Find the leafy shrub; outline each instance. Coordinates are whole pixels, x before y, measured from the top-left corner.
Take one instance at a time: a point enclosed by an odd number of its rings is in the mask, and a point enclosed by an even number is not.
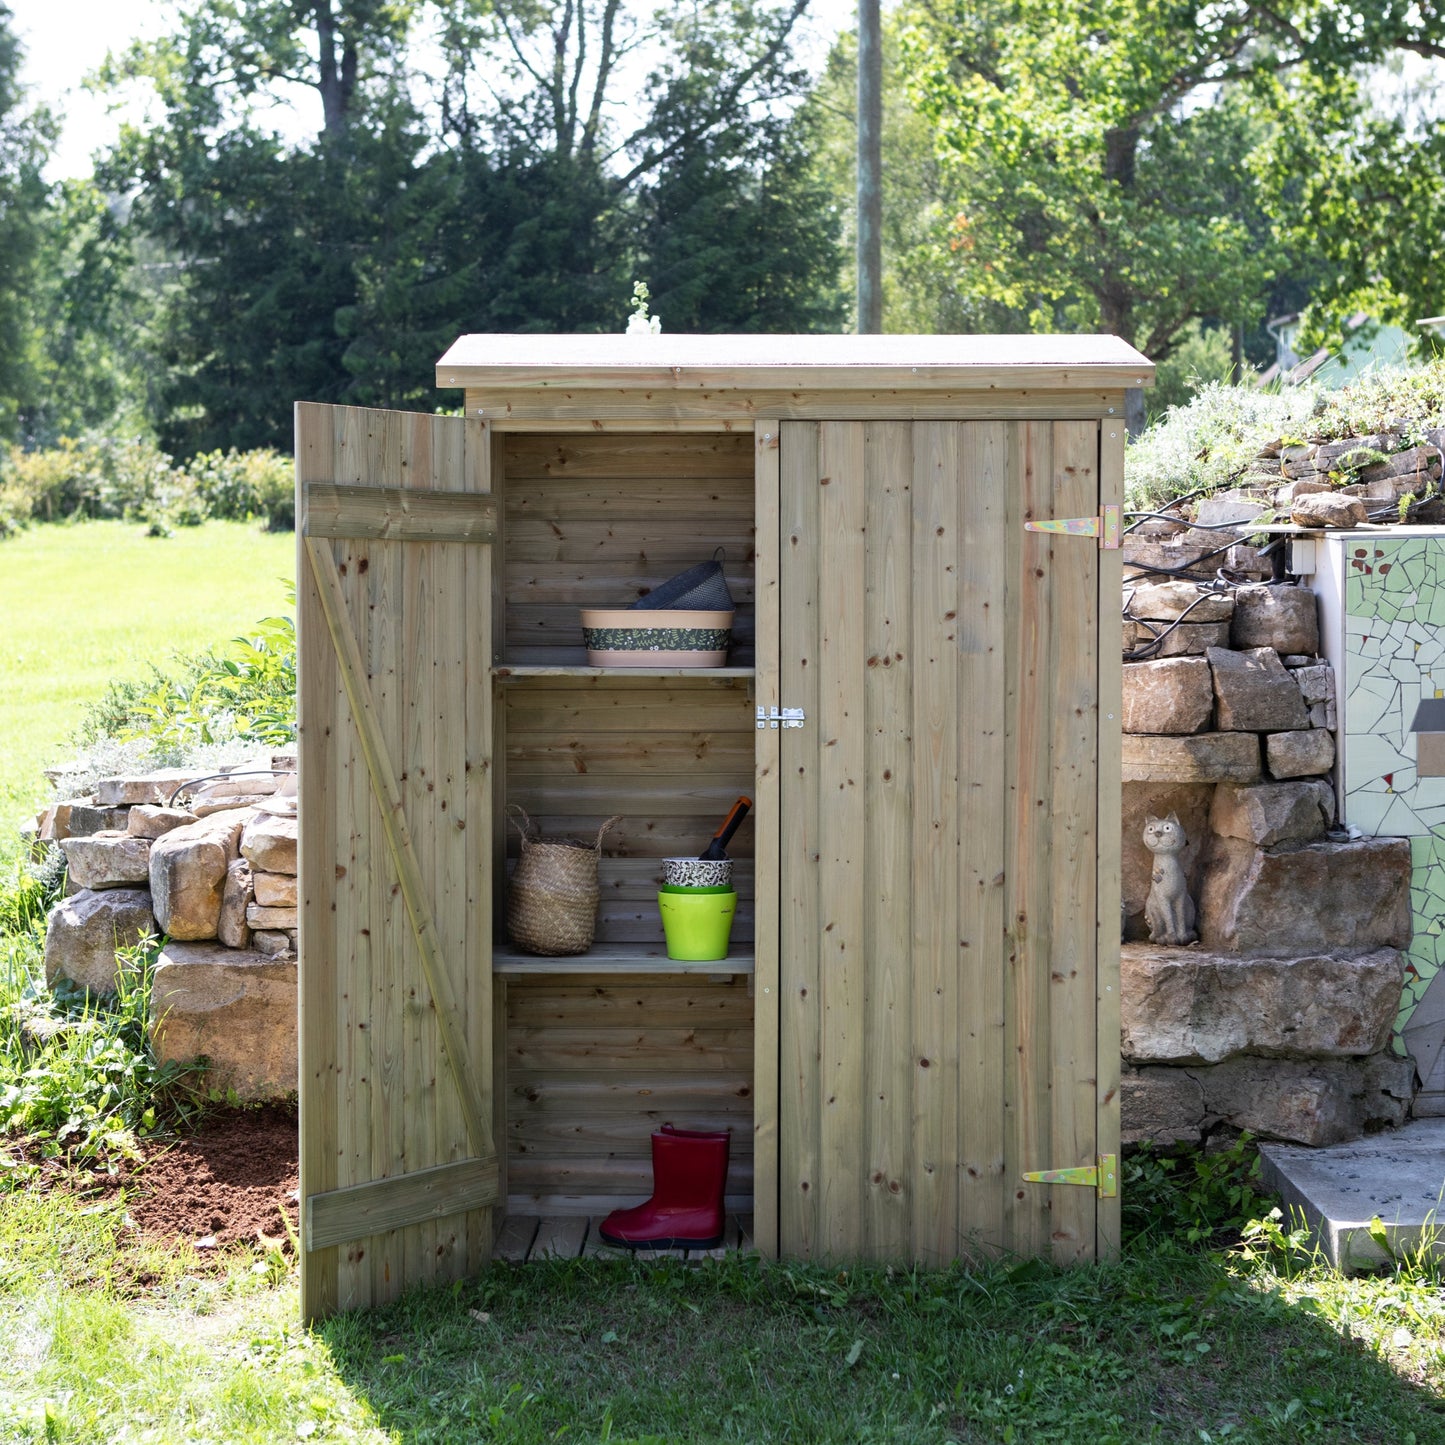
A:
[[[179,467],[149,439],[65,438],[54,448],[29,452],[13,446],[0,464],[0,539],[29,520],[55,521],[83,518],[115,518],[148,522],[154,535],[167,535],[170,527],[198,525],[209,517],[240,520],[264,516],[271,531],[294,528],[294,486],[291,460],[274,450],[211,452]]]
[[[263,619],[248,636],[235,638],[224,652],[209,651],[179,659],[178,671],[168,674],[152,664],[146,678],[113,682],[84,716],[76,739],[83,747],[111,739],[144,747],[146,764],[195,762],[198,749],[236,743],[265,746],[284,745],[295,738],[296,642],[294,619],[288,616]],[[132,766],[142,762],[139,757],[126,759]],[[287,594],[294,603],[294,586]]]
[[[294,474],[291,460],[279,452],[263,449],[240,452],[234,449],[225,452],[215,451],[199,455],[188,462],[187,469],[210,517],[243,520],[258,516],[265,516],[269,530],[280,531],[294,529]]]
[[[1258,1187],[1260,1160],[1251,1135],[1244,1133],[1229,1147],[1216,1149],[1186,1148],[1162,1151],[1144,1143],[1124,1157],[1121,1173],[1122,1222],[1125,1238],[1171,1241],[1194,1248],[1206,1248],[1222,1236],[1238,1237],[1252,1221],[1266,1212],[1267,1198]]]
[[[1186,406],[1176,407],[1129,446],[1126,456],[1126,505],[1132,510],[1158,509],[1171,499],[1199,490],[1215,490],[1232,485],[1246,473],[1264,443],[1300,432],[1315,407],[1316,392],[1308,386],[1277,392],[1211,382]]]

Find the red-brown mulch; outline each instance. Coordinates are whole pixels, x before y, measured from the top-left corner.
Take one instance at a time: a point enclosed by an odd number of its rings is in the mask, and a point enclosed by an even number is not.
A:
[[[208,1114],[195,1132],[171,1139],[142,1141],[143,1164],[125,1164],[113,1179],[96,1178],[96,1185],[126,1190],[128,1215],[142,1237],[160,1242],[182,1239],[207,1249],[242,1243],[292,1250],[285,1222],[295,1231],[298,1218],[298,1137],[295,1111],[279,1104],[256,1108],[219,1110]]]

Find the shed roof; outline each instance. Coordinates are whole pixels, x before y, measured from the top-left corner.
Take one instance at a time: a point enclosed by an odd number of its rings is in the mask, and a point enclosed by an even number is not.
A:
[[[1154,365],[1118,337],[1083,335],[661,335],[472,334],[460,336],[436,365],[439,387],[568,388],[644,386],[663,389],[760,388],[821,390],[862,388],[979,390],[1045,387],[1051,390],[1116,390],[1152,383]]]

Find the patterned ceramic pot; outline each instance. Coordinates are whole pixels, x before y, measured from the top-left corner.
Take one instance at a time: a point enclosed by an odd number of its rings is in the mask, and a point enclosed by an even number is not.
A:
[[[589,665],[608,667],[725,667],[734,615],[732,611],[703,611],[608,609],[582,609],[581,618]]]
[[[733,865],[731,859],[711,860],[694,857],[679,857],[663,859],[664,884],[685,887],[714,887],[731,885]]]

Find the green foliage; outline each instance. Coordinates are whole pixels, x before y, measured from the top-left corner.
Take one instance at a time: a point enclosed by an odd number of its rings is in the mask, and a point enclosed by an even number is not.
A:
[[[1246,472],[1265,443],[1302,432],[1314,410],[1317,394],[1307,386],[1280,392],[1214,382],[1206,384],[1186,406],[1173,408],[1129,446],[1126,456],[1126,503],[1133,510],[1158,509],[1171,499],[1200,489],[1211,491],[1235,484]]]
[[[79,439],[64,436],[54,447],[30,451],[12,446],[0,466],[0,514],[18,525],[30,520],[121,519],[147,521],[155,527],[154,535],[166,535],[166,524],[193,526],[210,517],[235,520],[264,515],[271,530],[290,530],[294,525],[294,475],[290,458],[269,450],[201,454],[185,467],[179,467],[148,438],[119,439],[93,436]]]
[[[185,755],[200,747],[234,740],[276,747],[295,738],[296,642],[294,618],[282,616],[262,619],[249,635],[235,638],[225,652],[205,651],[179,660],[179,667],[168,673],[151,663],[147,678],[112,681],[101,699],[85,711],[76,740],[87,746],[107,738],[143,740],[161,755]],[[294,588],[288,586],[289,598],[294,605]]]
[[[150,943],[123,952],[116,993],[96,998],[62,981],[50,989],[44,983],[43,948],[46,910],[57,895],[63,874],[51,858],[39,866],[11,857],[0,880],[0,1135],[24,1136],[45,1152],[63,1151],[74,1159],[104,1161],[134,1153],[136,1138],[174,1123],[178,1113],[190,1107],[202,1070],[156,1062],[146,1032],[156,947]],[[0,1187],[17,1177],[0,1170]]]
[[[220,519],[247,520],[256,516],[264,516],[271,531],[294,530],[295,504],[294,466],[290,458],[276,451],[261,449],[242,452],[232,448],[224,452],[218,450],[193,456],[185,467],[208,516]]]
[[[1238,1237],[1261,1212],[1268,1199],[1259,1189],[1260,1161],[1251,1136],[1247,1132],[1225,1149],[1184,1148],[1162,1152],[1144,1143],[1125,1156],[1120,1170],[1123,1226],[1126,1239],[1159,1241],[1168,1240],[1194,1248],[1208,1247],[1221,1237]]]

